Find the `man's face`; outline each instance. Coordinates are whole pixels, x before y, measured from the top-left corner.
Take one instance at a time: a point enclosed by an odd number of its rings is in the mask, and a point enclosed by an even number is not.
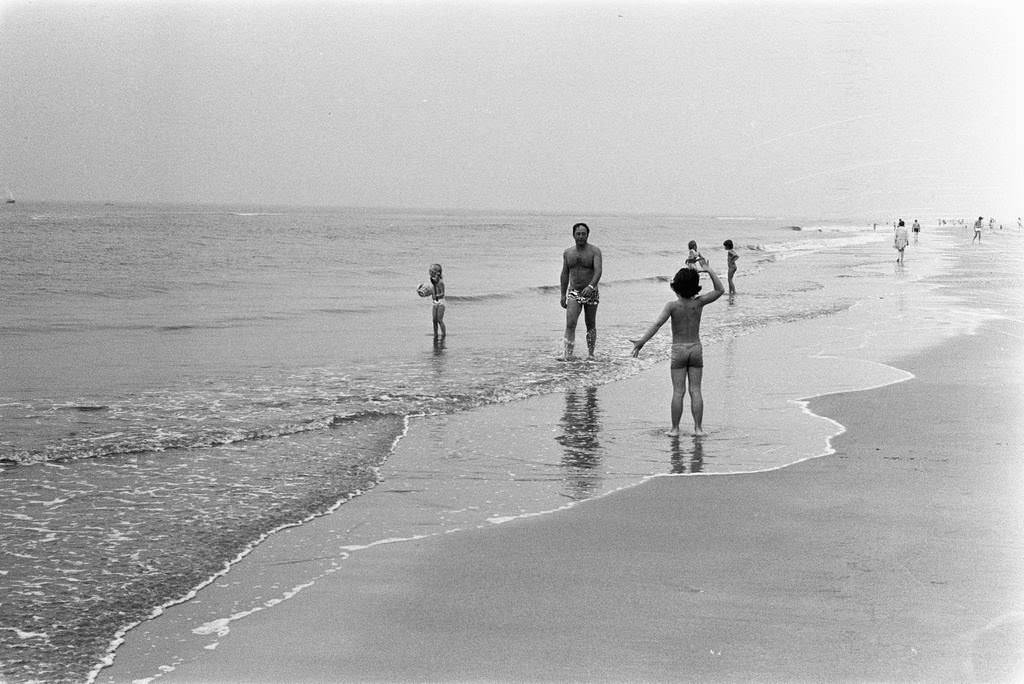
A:
[[[577,246],[581,247],[586,245],[589,233],[585,227],[581,226],[577,226],[573,231],[573,236]]]

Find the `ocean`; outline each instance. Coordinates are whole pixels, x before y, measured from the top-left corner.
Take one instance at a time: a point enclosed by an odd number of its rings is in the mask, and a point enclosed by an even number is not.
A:
[[[910,248],[907,267],[895,269],[891,227],[860,219],[823,221],[805,217],[603,215],[330,209],[19,203],[0,211],[0,598],[0,680],[83,681],[93,679],[126,630],[207,585],[274,532],[331,513],[343,521],[354,502],[350,549],[539,513],[668,472],[715,474],[769,469],[825,453],[837,426],[783,402],[785,428],[757,428],[768,410],[738,372],[721,380],[741,397],[723,419],[707,417],[709,459],[672,451],[659,434],[667,425],[667,406],[642,407],[642,424],[594,401],[594,390],[663,367],[670,344],[663,331],[633,360],[630,345],[672,295],[667,286],[693,238],[725,279],[725,238],[733,239],[740,256],[736,295],[709,306],[701,332],[706,347],[727,350],[753,331],[853,310],[912,285],[941,298],[953,247],[966,241],[960,227],[924,225],[929,250]],[[564,324],[558,286],[562,251],[572,244],[571,225],[583,220],[604,257],[596,360],[558,361]],[[821,373],[806,367],[747,369],[745,373],[797,397],[894,382],[892,368]],[[432,262],[442,263],[447,291],[447,339],[432,339],[430,302],[415,293]],[[635,459],[602,461],[598,434],[640,444]],[[959,333],[975,320],[968,311],[914,333],[923,340]],[[525,414],[498,439],[478,429],[498,409]],[[577,330],[577,351],[584,348],[582,319]],[[408,454],[423,456],[411,470]],[[518,445],[512,454],[494,444]]]

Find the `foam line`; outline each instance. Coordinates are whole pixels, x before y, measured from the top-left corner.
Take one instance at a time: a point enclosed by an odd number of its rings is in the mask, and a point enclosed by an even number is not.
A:
[[[339,500],[322,512],[312,514],[296,522],[285,524],[262,534],[232,559],[226,562],[220,570],[179,597],[165,602],[157,607],[146,617],[121,627],[115,634],[108,646],[107,652],[90,671],[86,679],[86,684],[93,684],[101,671],[113,664],[117,648],[124,643],[127,633],[136,627],[160,616],[170,607],[184,603],[194,598],[200,591],[228,573],[234,566],[251,553],[261,544],[272,535],[287,529],[303,525],[315,519],[331,514],[348,501],[363,494],[369,490],[357,490]],[[402,429],[392,441],[388,453],[392,455],[400,440],[408,434],[411,418],[424,414],[404,415]],[[374,470],[379,483],[379,466],[375,466]]]

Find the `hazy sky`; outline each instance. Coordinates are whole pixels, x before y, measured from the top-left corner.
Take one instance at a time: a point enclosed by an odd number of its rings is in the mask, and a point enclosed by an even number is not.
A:
[[[1014,218],[1024,212],[1021,15],[1007,3],[732,2],[728,3],[542,2],[69,2],[0,0],[0,181],[21,199],[100,200],[724,214],[729,215],[885,217],[950,213]]]

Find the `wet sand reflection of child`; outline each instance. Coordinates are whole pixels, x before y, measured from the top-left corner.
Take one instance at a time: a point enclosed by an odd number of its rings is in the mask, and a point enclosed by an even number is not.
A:
[[[703,451],[703,440],[698,437],[693,438],[691,444],[692,448],[688,449],[683,446],[679,436],[671,437],[670,448],[671,453],[670,460],[670,474],[699,473],[703,471],[704,456]]]

